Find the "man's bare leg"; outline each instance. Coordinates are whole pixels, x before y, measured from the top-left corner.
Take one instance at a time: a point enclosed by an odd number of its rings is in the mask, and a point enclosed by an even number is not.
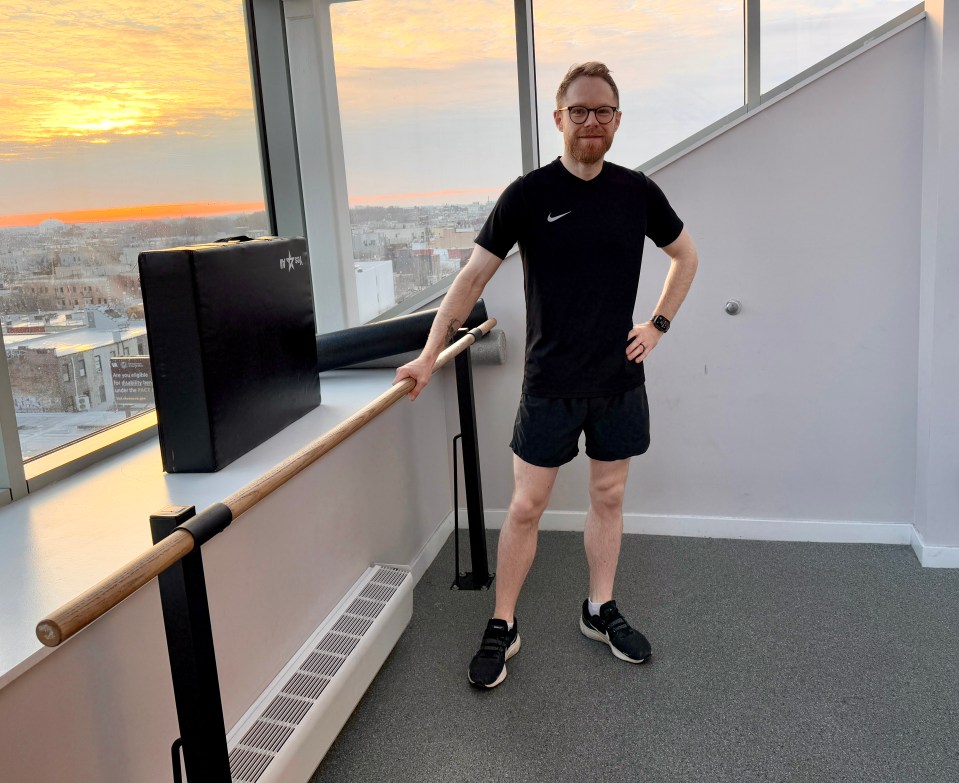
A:
[[[606,462],[590,460],[590,506],[587,516],[584,539],[590,574],[589,599],[602,606],[613,599],[613,588],[620,551],[623,525],[622,506],[629,460]],[[649,659],[652,650],[649,642],[641,632],[631,627],[614,604],[598,615],[589,610],[585,601],[579,625],[582,633],[589,638],[607,644],[616,658],[635,664],[642,663]]]
[[[544,468],[529,464],[514,455],[513,459],[514,477],[514,490],[508,513],[499,537],[498,545],[494,617],[512,623],[519,594],[535,556],[539,521],[548,504],[559,468]]]
[[[623,525],[622,506],[630,459],[608,462],[589,459],[589,487],[590,503],[584,533],[584,542],[589,570],[589,598],[594,602],[601,604],[611,600],[621,545]]]

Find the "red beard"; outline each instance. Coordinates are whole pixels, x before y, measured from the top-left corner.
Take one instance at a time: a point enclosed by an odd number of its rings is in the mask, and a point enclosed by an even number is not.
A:
[[[575,137],[571,140],[567,140],[566,149],[573,159],[585,165],[591,165],[601,161],[611,147],[612,141],[612,136],[605,135],[601,137],[586,138]]]

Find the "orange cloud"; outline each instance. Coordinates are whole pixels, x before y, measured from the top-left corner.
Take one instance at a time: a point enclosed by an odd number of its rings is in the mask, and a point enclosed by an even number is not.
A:
[[[37,225],[46,220],[55,219],[66,223],[109,222],[163,219],[234,214],[262,211],[266,208],[262,201],[255,202],[200,202],[169,204],[141,205],[128,207],[17,214],[0,216],[0,228],[5,228]]]
[[[337,73],[347,75],[360,68],[377,69],[449,70],[463,64],[497,60],[515,61],[515,37],[513,31],[513,4],[507,0],[475,0],[461,3],[409,0],[399,3],[394,0],[364,0],[358,3],[332,4],[331,9]]]
[[[157,135],[184,131],[208,135],[211,121],[253,112],[242,7],[238,0],[206,0],[202,3],[161,0],[132,6],[108,0],[36,0],[16,12],[5,10],[0,16],[0,40],[5,55],[0,62],[0,160],[27,155],[34,156],[37,150],[59,146],[68,149],[79,143],[107,143],[115,137],[135,135]]]
[[[466,3],[438,3],[433,0],[364,0],[357,2],[332,4],[331,11],[339,99],[345,123],[390,117],[394,112],[442,115],[444,106],[467,103],[481,113],[492,105],[503,106],[507,86],[511,106],[515,105],[516,63],[513,3],[508,0],[476,0]],[[550,104],[553,91],[572,61],[603,59],[634,88],[650,88],[667,82],[678,58],[710,61],[731,45],[742,48],[742,9],[738,3],[717,6],[712,0],[665,0],[653,4],[630,0],[608,0],[586,4],[579,0],[536,0],[533,9],[538,73],[550,92],[539,99]]]

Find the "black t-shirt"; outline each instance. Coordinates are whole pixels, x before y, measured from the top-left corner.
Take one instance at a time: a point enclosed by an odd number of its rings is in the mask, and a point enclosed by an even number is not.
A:
[[[501,259],[518,242],[523,262],[527,313],[526,358],[523,392],[538,397],[576,397],[613,396],[645,383],[644,366],[627,360],[625,352],[630,331],[646,235],[661,248],[677,239],[684,226],[659,188],[643,174],[605,161],[600,175],[586,182],[569,172],[558,159],[514,181],[501,195],[475,242]]]

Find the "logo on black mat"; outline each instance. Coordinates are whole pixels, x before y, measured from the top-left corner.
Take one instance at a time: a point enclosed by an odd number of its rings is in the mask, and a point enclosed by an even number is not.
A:
[[[303,265],[303,260],[302,256],[292,256],[291,251],[286,258],[280,258],[280,268],[281,270],[285,269],[289,271],[293,271],[294,267]]]

